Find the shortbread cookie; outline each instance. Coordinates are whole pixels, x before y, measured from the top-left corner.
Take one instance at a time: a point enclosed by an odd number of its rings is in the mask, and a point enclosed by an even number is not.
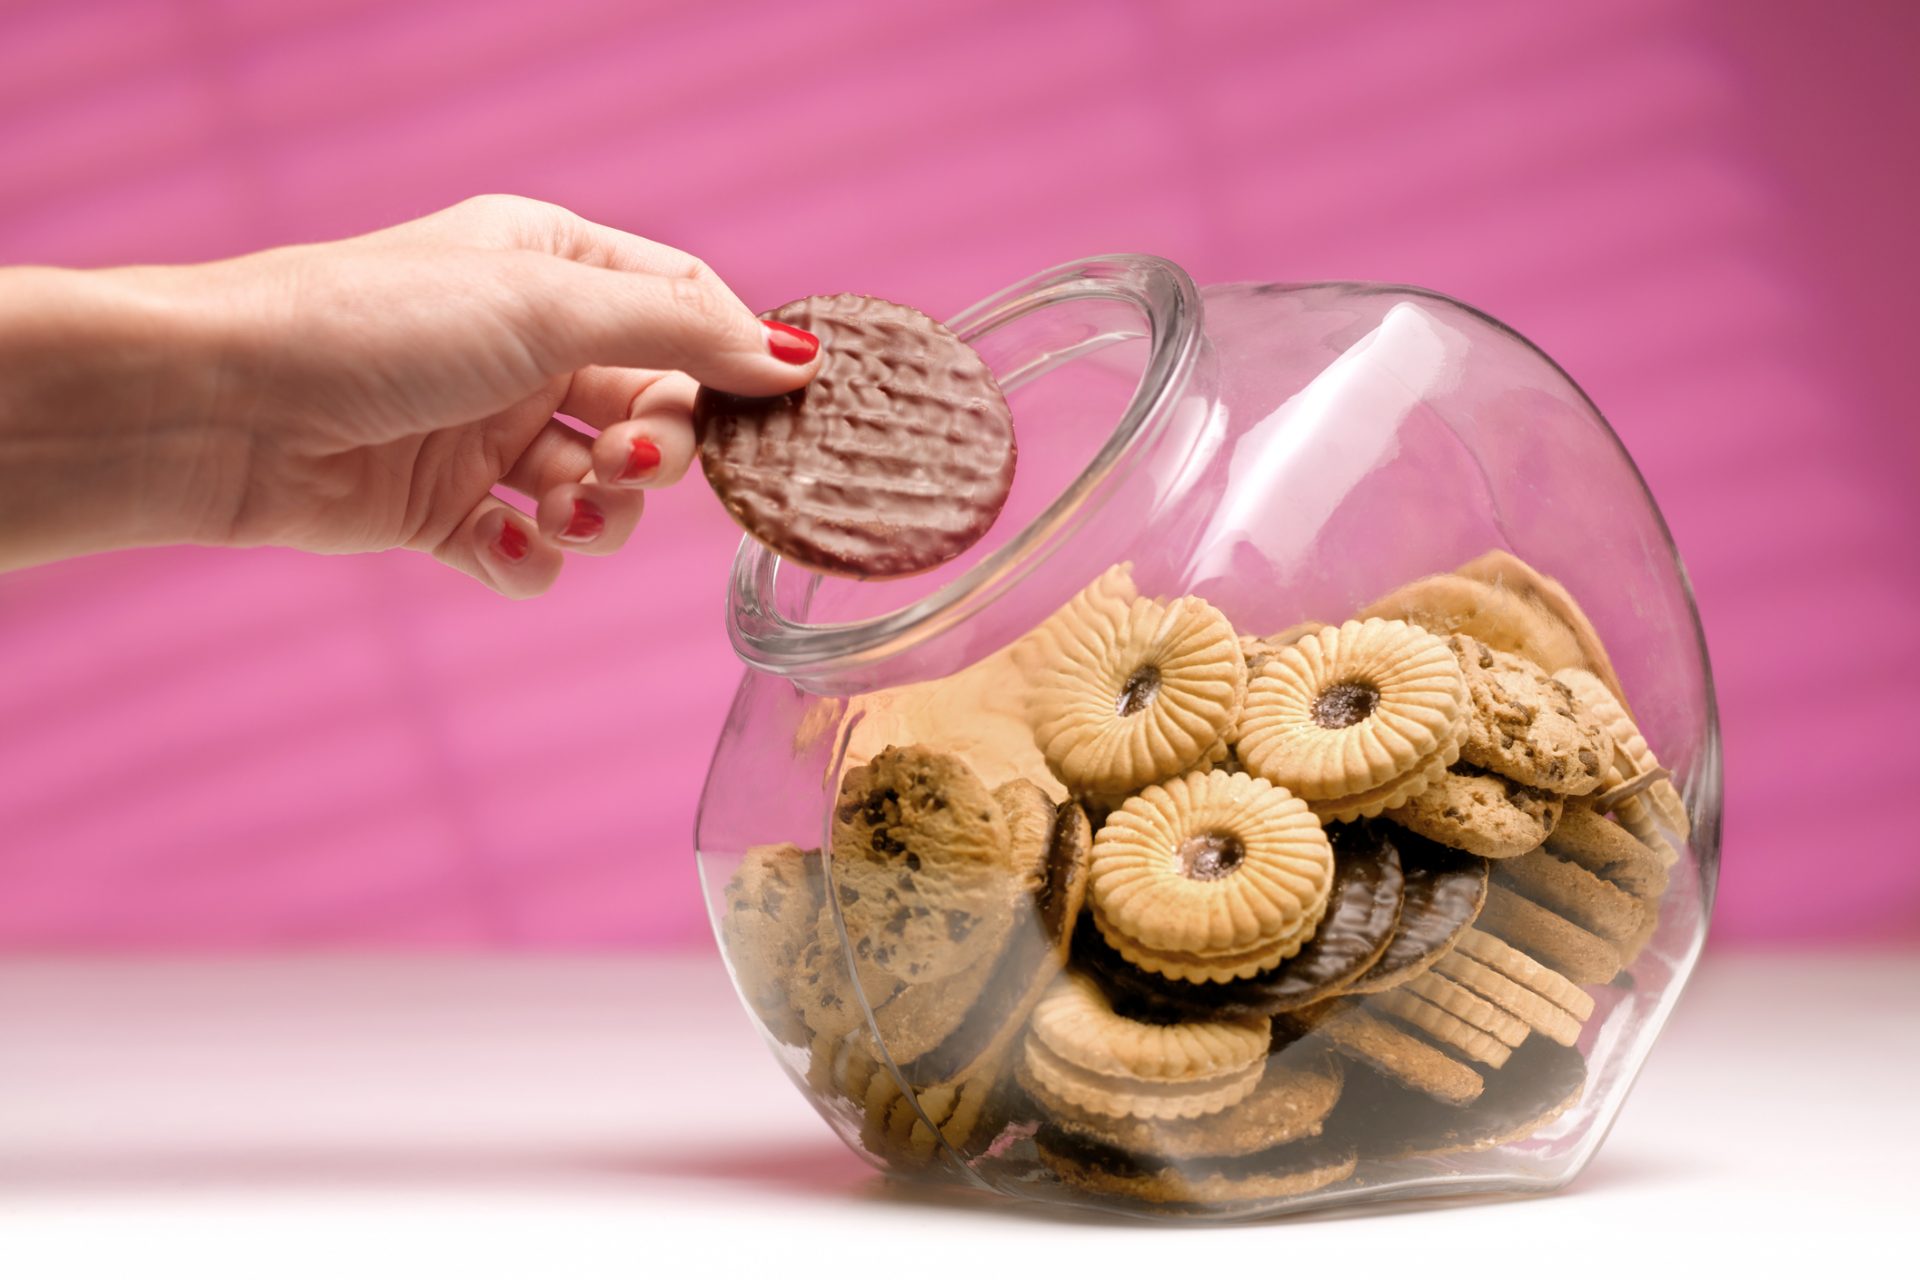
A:
[[[742,995],[769,1033],[786,1045],[807,1045],[811,1034],[786,994],[791,972],[813,937],[823,903],[825,876],[818,850],[804,850],[790,843],[749,847],[724,892],[725,913],[720,926],[724,953]]]
[[[1093,918],[1108,942],[1131,963],[1149,971],[1192,982],[1226,981],[1265,972],[1300,950],[1325,912],[1333,874],[1332,850],[1320,826],[1303,802],[1261,778],[1207,771],[1146,788],[1109,817],[1095,838],[1089,873]]]
[[[1403,622],[1351,622],[1307,636],[1274,657],[1253,683],[1241,726],[1237,753],[1249,770],[1305,798],[1323,819],[1342,821],[1401,805],[1432,783],[1458,757],[1466,723],[1466,687],[1456,659],[1439,637]]]
[[[1006,806],[1013,838],[1012,860],[1018,872],[1013,922],[1001,951],[983,962],[983,969],[907,988],[875,1010],[874,1026],[909,1087],[923,1089],[971,1077],[982,1063],[1001,1059],[1050,983],[1064,966],[1084,897],[1092,830],[1077,803],[1056,807],[1041,797],[1047,819],[1037,828],[1025,804],[1035,794],[1026,783],[1015,783],[995,794]]]
[[[1488,891],[1488,863],[1483,859],[1433,843],[1409,832],[1397,832],[1389,837],[1397,848],[1404,881],[1401,906],[1394,936],[1378,961],[1344,989],[1356,995],[1393,988],[1426,971],[1448,952],[1479,915]]]
[[[1077,795],[1120,796],[1201,765],[1214,751],[1224,756],[1226,736],[1238,717],[1246,686],[1246,669],[1235,631],[1221,612],[1194,596],[1166,602],[1126,596],[1104,575],[1015,648],[1015,659],[1028,681],[1028,714],[1035,741],[1055,774]]]
[[[1577,864],[1555,856],[1547,847],[1497,865],[1495,881],[1621,948],[1645,925],[1647,907],[1643,902]]]
[[[1485,1085],[1481,1074],[1415,1034],[1356,1006],[1343,1008],[1315,1022],[1314,1031],[1348,1057],[1401,1084],[1419,1090],[1452,1105],[1465,1105],[1480,1095]]]
[[[1530,956],[1488,933],[1472,927],[1463,933],[1456,944],[1457,952],[1484,965],[1525,988],[1548,999],[1583,1023],[1593,1015],[1596,1006],[1593,997],[1566,976],[1545,966]]]
[[[1376,995],[1369,1003],[1373,1009],[1390,1015],[1416,1028],[1430,1038],[1463,1054],[1496,1069],[1504,1065],[1511,1052],[1511,1047],[1434,1004],[1414,994],[1404,986]]]
[[[1518,1047],[1530,1033],[1530,1027],[1523,1020],[1440,973],[1431,970],[1412,979],[1403,989],[1440,1008],[1512,1048]]]
[[[1183,1119],[1212,1114],[1238,1102],[1254,1091],[1265,1065],[1270,1036],[1268,1019],[1250,1017],[1163,1025],[1140,1022],[1118,1014],[1091,978],[1070,972],[1056,980],[1033,1013],[1020,1066],[1022,1083],[1047,1103],[1062,1103],[1091,1113],[1113,1117],[1132,1115],[1149,1119]]]
[[[1194,983],[1168,978],[1134,967],[1108,945],[1088,920],[1074,943],[1076,962],[1094,977],[1117,1003],[1126,1002],[1146,1010],[1165,1011],[1169,1018],[1270,1014],[1299,1008],[1338,994],[1379,961],[1395,934],[1400,911],[1403,881],[1397,850],[1384,836],[1383,824],[1337,824],[1327,831],[1336,863],[1327,909],[1312,937],[1298,953],[1273,970],[1248,979],[1219,983]]]
[[[1619,972],[1623,959],[1618,947],[1554,912],[1497,884],[1491,887],[1477,927],[1523,951],[1579,985],[1609,983]]]
[[[864,987],[871,988],[877,975],[915,983],[958,974],[999,949],[1011,919],[1009,831],[1001,808],[968,767],[955,757],[914,747],[892,747],[845,775],[832,816],[832,881]]]
[[[1385,811],[1384,817],[1432,840],[1493,859],[1516,857],[1538,847],[1559,820],[1565,798],[1554,793],[1526,787],[1512,780],[1465,765],[1458,764],[1403,806]]]
[[[1568,668],[1555,671],[1555,678],[1568,686],[1599,718],[1616,744],[1615,773],[1619,776],[1609,779],[1608,786],[1657,771],[1662,766],[1621,703],[1597,676],[1581,668]],[[1652,782],[1646,791],[1644,803],[1683,841],[1691,837],[1691,824],[1683,799],[1671,781],[1663,777]]]
[[[1613,742],[1595,713],[1578,700],[1569,689],[1527,659],[1496,651],[1470,636],[1456,635],[1449,642],[1465,675],[1473,706],[1468,731],[1460,753],[1462,759],[1531,787],[1569,795],[1584,795],[1600,786],[1612,761]]]
[[[1571,1012],[1540,994],[1505,976],[1457,948],[1438,961],[1431,973],[1448,978],[1523,1022],[1530,1029],[1562,1045],[1571,1046],[1577,1042],[1582,1024]]]

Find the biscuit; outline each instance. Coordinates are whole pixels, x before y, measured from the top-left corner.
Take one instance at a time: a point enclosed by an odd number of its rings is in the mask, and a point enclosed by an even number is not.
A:
[[[1596,1006],[1593,998],[1567,977],[1547,967],[1523,952],[1494,936],[1472,927],[1462,934],[1456,944],[1456,952],[1486,966],[1500,975],[1549,1000],[1583,1023],[1593,1015]]]
[[[1357,1166],[1353,1147],[1313,1140],[1286,1144],[1248,1156],[1178,1160],[1131,1152],[1084,1136],[1044,1126],[1034,1138],[1039,1159],[1062,1183],[1084,1192],[1165,1207],[1194,1209],[1243,1207],[1300,1196],[1346,1179]]]
[[[1432,1040],[1496,1069],[1504,1065],[1512,1049],[1493,1036],[1479,1030],[1464,1020],[1413,994],[1405,986],[1381,993],[1371,999],[1370,1005],[1375,1011],[1388,1014],[1416,1028]]]
[[[1465,675],[1473,708],[1459,758],[1531,787],[1568,795],[1586,794],[1600,787],[1612,762],[1613,743],[1596,714],[1536,664],[1517,656],[1496,651],[1470,636],[1456,635],[1449,642]]]
[[[1587,804],[1568,805],[1563,821],[1546,841],[1546,850],[1554,856],[1575,863],[1646,904],[1660,898],[1668,887],[1670,872],[1657,853],[1620,826],[1607,820]]]
[[[1398,850],[1403,879],[1402,903],[1394,934],[1378,961],[1344,989],[1350,995],[1377,992],[1394,987],[1429,969],[1477,919],[1488,892],[1488,863],[1483,859],[1441,846],[1408,832],[1395,831],[1388,837]]]
[[[899,989],[899,982],[883,978],[857,989],[848,961],[848,954],[830,904],[819,911],[813,933],[797,959],[788,989],[789,998],[810,1031],[817,1036],[839,1038],[865,1025],[866,1007],[883,1003]]]
[[[1550,910],[1497,884],[1491,887],[1477,927],[1524,952],[1579,985],[1609,983],[1618,973],[1623,959],[1618,947]]]
[[[1386,811],[1382,816],[1436,842],[1494,859],[1515,857],[1538,847],[1559,820],[1565,798],[1554,793],[1526,787],[1505,777],[1458,764],[1403,806]]]
[[[1050,1126],[1062,1132],[1089,1137],[1126,1151],[1177,1161],[1227,1158],[1246,1155],[1319,1134],[1341,1091],[1344,1074],[1337,1059],[1322,1048],[1270,1061],[1254,1093],[1231,1108],[1203,1117],[1175,1120],[1151,1120],[1134,1117],[1110,1117],[1037,1098]]]
[[[1323,830],[1303,802],[1260,778],[1209,771],[1149,787],[1110,815],[1095,838],[1089,871],[1089,892],[1094,920],[1108,943],[1132,964],[1155,973],[1194,982],[1248,978],[1272,968],[1301,949],[1325,912],[1333,874],[1333,854]]]
[[[894,578],[931,569],[962,554],[992,526],[1011,490],[1017,452],[1008,403],[983,359],[951,331],[912,308],[872,298],[846,294],[799,299],[766,314],[767,319],[810,330],[820,338],[820,367],[808,385],[780,397],[742,397],[702,387],[695,399],[691,418],[705,477],[731,517],[750,535],[784,558],[815,571],[859,578]]]
[[[1110,1118],[1129,1115],[1152,1119],[1183,1119],[1212,1114],[1238,1102],[1255,1090],[1265,1064],[1271,1029],[1265,1017],[1160,1024],[1140,1022],[1118,1014],[1092,979],[1070,971],[1056,980],[1033,1012],[1020,1065],[1022,1083],[1048,1106],[1060,1103]]]
[[[1499,864],[1494,873],[1495,881],[1621,948],[1646,925],[1647,906],[1642,902],[1578,864],[1556,857],[1547,847]]]
[[[1404,620],[1439,635],[1460,634],[1470,635],[1496,650],[1521,655],[1550,671],[1584,659],[1574,633],[1541,605],[1500,584],[1481,581],[1458,573],[1441,573],[1403,585],[1360,611],[1357,617]]]
[[[1485,1083],[1481,1074],[1410,1031],[1356,1006],[1342,1007],[1314,1022],[1314,1031],[1346,1056],[1364,1064],[1381,1075],[1455,1106],[1465,1105],[1481,1095]]]
[[[1128,964],[1087,922],[1074,942],[1075,959],[1116,1000],[1174,1017],[1270,1014],[1300,1008],[1341,992],[1380,959],[1394,935],[1400,911],[1403,879],[1396,849],[1381,836],[1379,824],[1338,824],[1328,832],[1336,863],[1326,911],[1312,937],[1299,952],[1277,968],[1249,979],[1199,984],[1161,977]]]
[[[1530,1035],[1530,1028],[1526,1022],[1443,975],[1430,970],[1411,980],[1402,988],[1496,1039],[1509,1048],[1518,1047]]]
[[[1077,803],[1055,807],[1041,796],[1047,814],[1043,826],[1033,826],[1033,814],[1020,811],[1038,792],[1025,783],[1014,783],[995,794],[1008,808],[1015,867],[1022,869],[1014,888],[1020,900],[1005,946],[975,971],[905,989],[874,1011],[874,1026],[909,1087],[921,1090],[970,1077],[984,1063],[1001,1058],[1055,976],[1063,969],[1084,899],[1092,830]]]
[[[983,1153],[999,1128],[987,1119],[999,1077],[988,1071],[962,1082],[923,1089],[907,1095],[889,1073],[881,1070],[872,1076],[863,1099],[862,1146],[898,1169],[924,1168],[946,1153],[963,1164]]]
[[[1597,676],[1579,667],[1555,671],[1555,676],[1593,710],[1616,743],[1615,769],[1620,783],[1662,768],[1659,761],[1621,703]],[[1652,782],[1646,791],[1646,800],[1661,821],[1683,841],[1691,837],[1691,823],[1683,799],[1671,781],[1660,777]]]
[[[832,815],[831,868],[833,887],[864,988],[872,1001],[874,984],[885,979],[919,982],[955,975],[997,951],[1010,924],[1009,835],[1003,810],[965,764],[952,756],[915,747],[891,747],[845,775]]]
[[[1456,948],[1438,961],[1431,973],[1445,976],[1521,1021],[1529,1028],[1562,1045],[1571,1046],[1577,1042],[1583,1022],[1566,1009],[1539,993],[1523,986]]]
[[[1495,548],[1456,569],[1458,575],[1500,587],[1550,615],[1574,640],[1580,655],[1566,662],[1534,660],[1545,670],[1552,671],[1567,666],[1581,666],[1595,673],[1625,708],[1628,704],[1605,648],[1593,624],[1567,589],[1557,580],[1543,574],[1509,552]]]
[[[1306,636],[1273,657],[1252,684],[1240,729],[1238,756],[1249,770],[1306,799],[1325,820],[1348,820],[1400,805],[1425,788],[1458,757],[1467,709],[1466,687],[1457,661],[1440,638],[1403,622],[1353,621]]]
[[[1236,633],[1220,611],[1194,596],[1163,602],[1141,598],[1128,599],[1104,575],[1015,647],[1015,659],[1028,682],[1028,714],[1035,741],[1055,775],[1076,795],[1117,797],[1199,766],[1215,751],[1222,755],[1245,694],[1246,670]]]
[[[1450,1106],[1377,1077],[1361,1075],[1351,1081],[1328,1125],[1328,1133],[1355,1144],[1364,1159],[1385,1160],[1465,1154],[1524,1140],[1577,1104],[1584,1092],[1587,1073],[1584,1058],[1572,1049],[1536,1039],[1515,1049],[1504,1068],[1490,1075],[1480,1096],[1467,1106]]]
[[[750,846],[723,893],[725,912],[720,923],[723,952],[741,995],[769,1033],[784,1044],[807,1045],[811,1034],[786,994],[791,972],[813,937],[824,898],[825,878],[818,850],[805,850],[791,843]]]

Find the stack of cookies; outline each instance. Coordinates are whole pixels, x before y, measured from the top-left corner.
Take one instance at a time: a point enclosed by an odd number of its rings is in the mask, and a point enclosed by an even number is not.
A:
[[[1652,938],[1676,845],[1689,835],[1684,803],[1633,722],[1597,635],[1562,587],[1501,552],[1408,585],[1337,626],[1306,622],[1269,636],[1244,635],[1207,600],[1143,596],[1123,564],[1104,574],[998,661],[1016,675],[1029,736],[1011,762],[924,742],[887,742],[841,776],[825,854],[785,844],[750,850],[728,891],[723,933],[741,990],[773,1036],[806,1049],[814,1093],[857,1121],[865,1148],[894,1167],[923,1166],[944,1152],[965,1162],[1036,1160],[1075,1192],[1214,1211],[1284,1199],[1364,1175],[1363,1161],[1475,1150],[1524,1138],[1576,1102],[1584,1086],[1583,1029],[1597,1009],[1590,987],[1610,983]]]

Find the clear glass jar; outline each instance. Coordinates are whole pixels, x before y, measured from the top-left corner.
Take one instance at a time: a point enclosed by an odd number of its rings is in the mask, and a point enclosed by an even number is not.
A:
[[[849,1145],[891,1173],[1130,1213],[1239,1218],[1411,1195],[1536,1191],[1565,1184],[1594,1154],[1699,953],[1716,879],[1721,783],[1712,680],[1689,587],[1659,510],[1600,412],[1552,360],[1504,325],[1445,296],[1361,283],[1198,287],[1171,262],[1123,255],[1077,262],[1008,289],[951,322],[994,368],[1014,410],[1021,454],[1013,495],[989,539],[939,574],[881,585],[818,577],[743,541],[730,584],[730,635],[748,670],[714,755],[696,831],[707,901],[745,1003],[796,1083]],[[1599,723],[1613,765],[1577,759]]]

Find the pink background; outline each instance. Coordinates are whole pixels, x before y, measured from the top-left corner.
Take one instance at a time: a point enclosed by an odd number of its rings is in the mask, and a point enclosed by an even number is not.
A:
[[[1914,147],[1920,6],[1606,0],[1349,6],[1324,3],[637,4],[622,0],[48,2],[0,8],[0,262],[187,260],[363,230],[491,189],[534,194],[703,254],[759,307],[814,291],[865,290],[947,313],[1033,270],[1092,252],[1145,249],[1181,261],[1199,280],[1367,278],[1424,283],[1485,307],[1540,342],[1582,381],[1622,434],[1666,510],[1694,578],[1720,682],[1728,783],[1722,941],[1920,937],[1920,856],[1899,797],[1913,784],[1920,708],[1920,448],[1912,428]],[[0,943],[15,948],[364,944],[677,945],[704,935],[688,841],[698,786],[737,673],[722,631],[723,576],[737,535],[696,480],[651,505],[645,535],[621,558],[574,563],[549,598],[508,604],[417,556],[342,559],[172,549],[115,555],[0,577]]]

